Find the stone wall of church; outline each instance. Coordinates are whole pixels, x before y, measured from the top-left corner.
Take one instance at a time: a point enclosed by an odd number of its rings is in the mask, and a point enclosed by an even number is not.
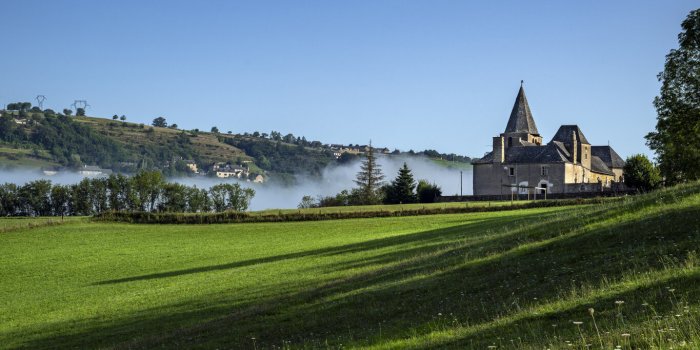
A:
[[[564,180],[566,176],[566,171],[565,164],[561,163],[545,164],[510,164],[502,163],[500,164],[474,164],[473,185],[474,195],[498,195],[507,194],[511,192],[521,193],[525,194],[529,191],[533,192],[535,190],[524,188],[519,188],[515,186],[534,187],[542,188],[544,183],[549,193],[564,193]]]

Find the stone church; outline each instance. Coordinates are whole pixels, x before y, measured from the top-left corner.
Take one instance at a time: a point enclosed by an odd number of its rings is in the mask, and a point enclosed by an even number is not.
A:
[[[511,114],[504,132],[493,138],[493,149],[482,158],[473,160],[473,183],[474,195],[501,195],[514,193],[523,194],[569,193],[603,191],[612,188],[616,182],[622,182],[624,161],[610,146],[592,146],[577,125],[562,125],[548,143],[544,144],[536,126],[521,83]]]

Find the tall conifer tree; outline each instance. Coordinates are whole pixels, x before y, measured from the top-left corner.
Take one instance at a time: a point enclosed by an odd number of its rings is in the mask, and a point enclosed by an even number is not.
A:
[[[380,165],[376,163],[376,158],[374,154],[374,150],[370,141],[368,150],[365,158],[362,162],[361,169],[357,174],[355,182],[358,186],[358,190],[360,198],[360,202],[364,204],[375,204],[380,202],[379,189],[384,178]]]

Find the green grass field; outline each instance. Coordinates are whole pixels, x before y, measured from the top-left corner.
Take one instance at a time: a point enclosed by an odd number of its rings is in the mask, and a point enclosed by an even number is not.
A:
[[[521,349],[654,348],[697,348],[700,344],[700,260],[694,251],[700,247],[700,183],[623,200],[594,205],[462,214],[304,222],[212,225],[136,225],[79,221],[54,226],[21,228],[0,235],[0,348],[221,348],[266,349],[271,348],[468,349],[511,348]]]

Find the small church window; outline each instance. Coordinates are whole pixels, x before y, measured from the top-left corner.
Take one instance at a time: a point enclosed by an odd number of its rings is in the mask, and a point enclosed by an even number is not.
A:
[[[512,147],[513,143],[513,141],[512,137],[509,137],[508,140],[508,147]]]
[[[515,176],[515,169],[514,167],[510,167],[509,170],[509,176]]]
[[[541,175],[544,176],[548,176],[548,166],[542,166],[541,169]]]

